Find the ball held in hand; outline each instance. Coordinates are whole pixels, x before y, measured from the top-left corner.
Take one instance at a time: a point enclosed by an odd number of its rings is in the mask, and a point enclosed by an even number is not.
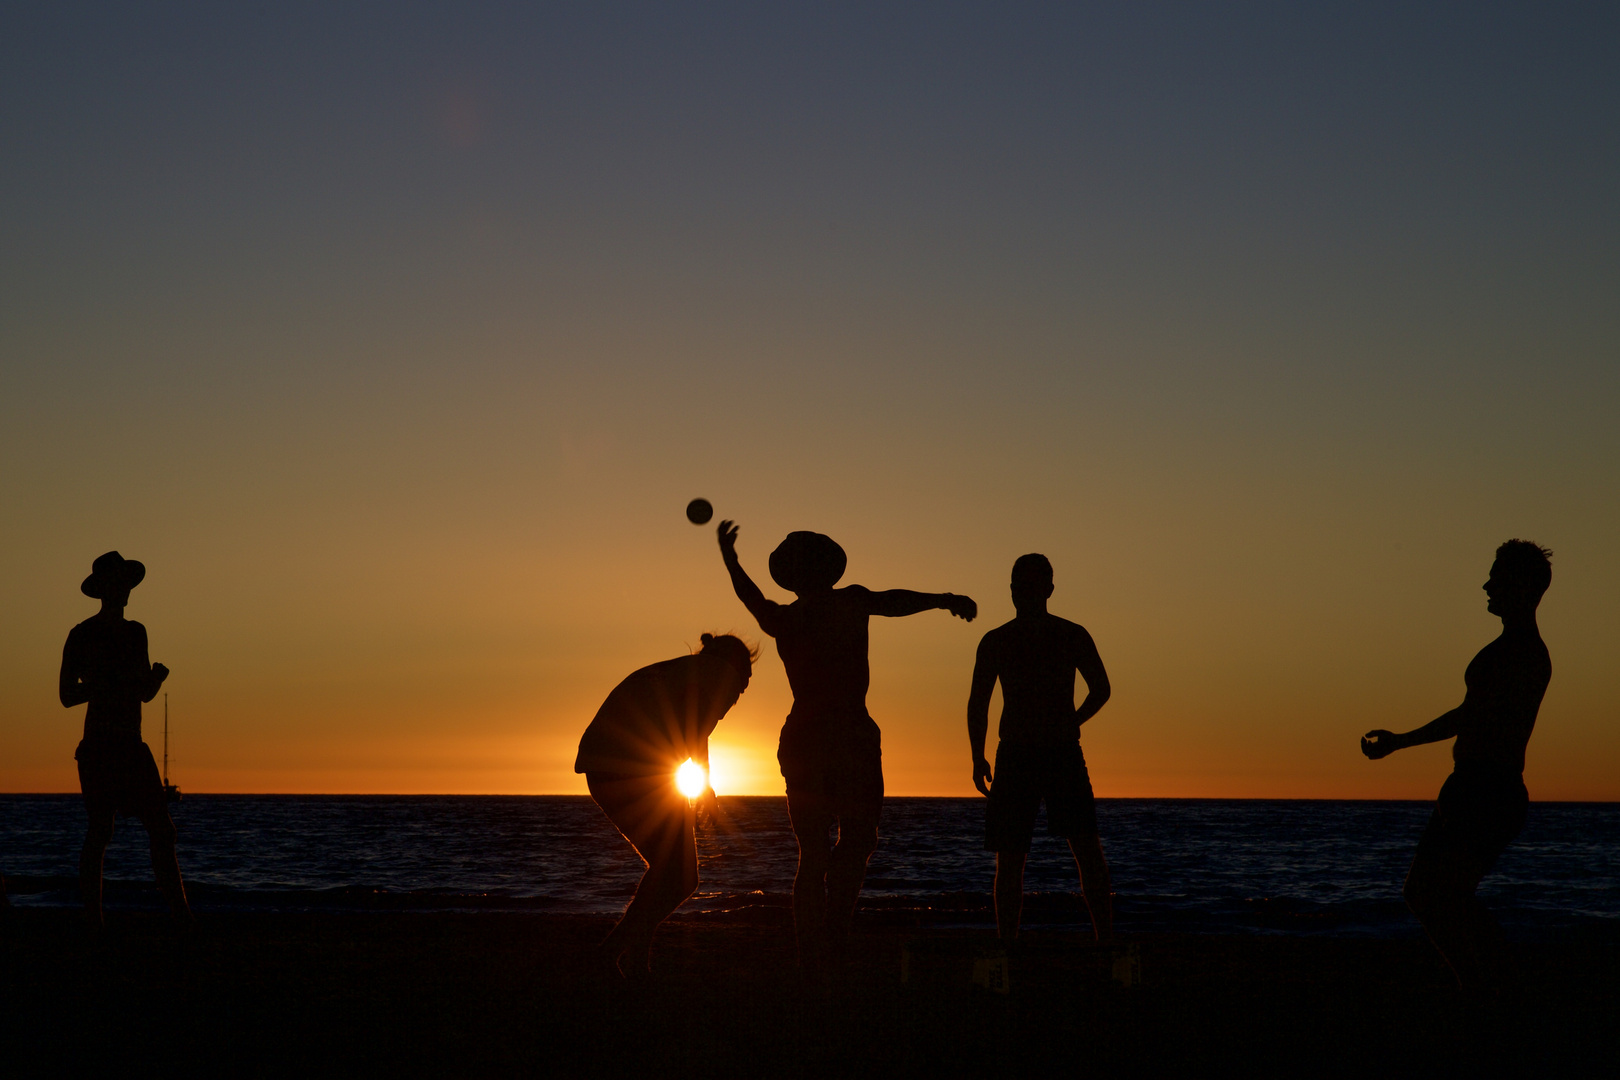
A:
[[[713,507],[707,499],[697,498],[689,502],[686,508],[686,515],[689,521],[696,525],[703,525],[708,523],[713,515]]]

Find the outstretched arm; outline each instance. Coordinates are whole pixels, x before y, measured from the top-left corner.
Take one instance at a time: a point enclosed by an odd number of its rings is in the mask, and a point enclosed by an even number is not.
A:
[[[1370,760],[1378,760],[1400,749],[1437,742],[1455,737],[1459,732],[1469,703],[1465,700],[1463,704],[1419,728],[1403,733],[1395,733],[1382,729],[1371,730],[1361,738],[1361,750]]]
[[[717,527],[717,535],[722,557],[731,579],[735,593],[754,617],[764,632],[772,636],[776,635],[775,617],[781,606],[767,598],[742,568],[735,548],[739,530],[732,520],[722,520]]]
[[[973,672],[967,712],[967,725],[973,759],[973,783],[982,794],[989,796],[988,783],[993,779],[990,766],[984,753],[987,736],[989,703],[997,676],[997,672],[986,639],[980,643]]]
[[[958,617],[970,622],[977,616],[977,604],[969,597],[949,593],[931,594],[899,589],[871,593],[870,614],[889,617],[901,617],[936,609],[943,609]]]
[[[1082,725],[1096,714],[1111,698],[1111,687],[1105,668],[1091,636],[1082,628],[1079,632],[1075,661],[1076,667],[1086,684],[1088,693],[1076,711],[1077,726]]]

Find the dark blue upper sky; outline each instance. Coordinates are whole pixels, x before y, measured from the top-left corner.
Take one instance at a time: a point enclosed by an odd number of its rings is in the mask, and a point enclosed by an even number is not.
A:
[[[1392,303],[1438,266],[1468,277],[1433,289],[1581,290],[1614,271],[1618,16],[1611,5],[830,5],[801,10],[755,5],[44,5],[7,5],[0,47],[0,226],[13,253],[8,291],[44,279],[151,288],[154,263],[204,288],[251,260],[274,288],[298,288],[288,277],[370,270],[375,260],[442,251],[445,233],[481,216],[516,242],[500,272],[567,262],[611,278],[629,261],[732,286],[891,289],[890,275],[938,275],[941,286],[972,291],[1033,267],[1033,289],[1070,274],[1173,289],[1348,289]]]

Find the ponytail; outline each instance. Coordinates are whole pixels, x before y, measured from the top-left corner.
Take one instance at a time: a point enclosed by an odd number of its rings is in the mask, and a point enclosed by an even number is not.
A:
[[[707,654],[713,651],[722,656],[736,668],[740,674],[746,677],[751,674],[752,665],[757,661],[760,654],[758,648],[749,645],[734,634],[715,635],[704,631],[700,636],[700,654]]]

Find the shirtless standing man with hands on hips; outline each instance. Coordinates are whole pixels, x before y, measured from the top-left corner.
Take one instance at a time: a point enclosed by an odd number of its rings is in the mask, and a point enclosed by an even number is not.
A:
[[[1083,627],[1046,611],[1054,587],[1052,565],[1043,554],[1027,554],[1016,560],[1011,573],[1011,593],[1017,614],[1013,620],[986,633],[979,646],[972,679],[967,720],[977,789],[986,796],[986,849],[996,853],[995,899],[998,934],[1004,946],[1015,943],[1021,914],[1023,872],[1040,803],[1046,801],[1048,832],[1069,839],[1097,940],[1104,941],[1112,936],[1111,882],[1098,831],[1093,790],[1079,742],[1079,728],[1102,708],[1112,694],[1107,674],[1091,636]],[[994,774],[985,755],[990,700],[997,679],[1002,684],[1003,706]],[[1084,678],[1089,693],[1077,709],[1074,704],[1075,671]]]

